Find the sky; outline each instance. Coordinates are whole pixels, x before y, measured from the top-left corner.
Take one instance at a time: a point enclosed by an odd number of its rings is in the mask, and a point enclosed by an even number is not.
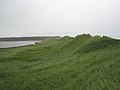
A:
[[[73,36],[84,33],[89,33],[93,35],[105,35],[117,38],[120,38],[120,0],[0,0],[0,37],[7,37],[26,36],[48,36],[57,35],[62,36],[66,35]]]

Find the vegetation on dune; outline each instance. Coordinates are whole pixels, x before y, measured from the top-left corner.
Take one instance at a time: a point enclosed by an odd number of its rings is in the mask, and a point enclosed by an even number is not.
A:
[[[62,38],[54,38],[46,40],[38,44],[21,47],[5,49],[0,49],[0,90],[119,90],[120,88],[120,40],[109,38],[111,37],[102,36],[104,37],[96,36],[92,36],[88,34],[82,34],[84,35],[79,35],[73,38],[73,37],[66,36]]]
[[[92,37],[92,38],[88,43],[83,45],[79,50],[79,52],[84,53],[86,53],[100,49],[110,48],[111,47],[116,46],[116,47],[120,45],[120,40],[116,40],[105,36],[101,37]]]

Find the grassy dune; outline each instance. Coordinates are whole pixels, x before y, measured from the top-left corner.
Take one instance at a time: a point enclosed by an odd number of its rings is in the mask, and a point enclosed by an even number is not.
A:
[[[92,36],[88,34],[82,34],[84,35],[79,35],[74,38],[72,37],[66,36],[62,38],[54,38],[46,40],[38,44],[34,45],[27,46],[15,48],[1,49],[0,50],[0,90],[120,90],[120,40],[113,39],[108,37]]]

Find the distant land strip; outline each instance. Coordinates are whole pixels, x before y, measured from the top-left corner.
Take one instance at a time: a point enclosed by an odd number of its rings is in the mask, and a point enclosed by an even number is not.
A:
[[[60,38],[60,36],[40,36],[38,37],[12,37],[0,38],[0,42],[11,41],[32,41],[39,40],[43,40],[51,38]]]

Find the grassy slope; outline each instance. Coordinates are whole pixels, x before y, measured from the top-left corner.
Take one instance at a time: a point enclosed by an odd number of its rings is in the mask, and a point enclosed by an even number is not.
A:
[[[89,35],[80,35],[74,38],[69,37],[65,37],[60,39],[53,39],[47,40],[41,43],[34,46],[28,46],[15,48],[5,49],[0,49],[0,90],[97,90],[95,89],[102,90],[119,90],[120,88],[120,41],[116,40],[106,37],[101,38],[100,36],[93,37]]]

